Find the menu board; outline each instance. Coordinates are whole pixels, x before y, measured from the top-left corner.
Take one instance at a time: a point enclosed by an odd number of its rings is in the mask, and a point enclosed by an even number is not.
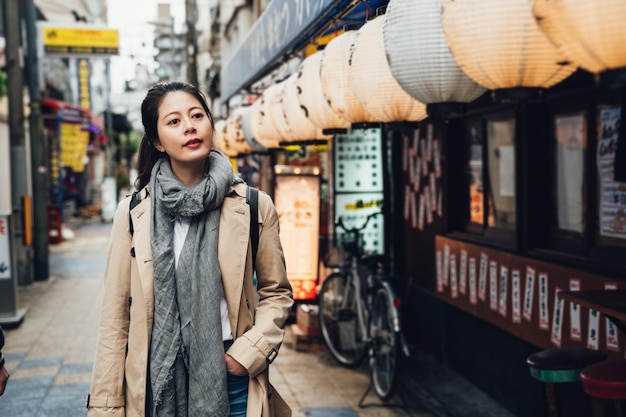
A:
[[[310,300],[316,298],[316,288],[318,273],[319,236],[320,214],[320,183],[317,175],[276,174],[275,205],[278,213],[280,225],[280,238],[284,253],[288,277],[293,289],[294,299],[299,300]]]
[[[335,183],[335,193],[352,192],[374,192],[383,190],[383,168],[381,134],[381,128],[351,129],[345,134],[336,134],[333,143],[334,167]]]
[[[350,129],[344,134],[335,135],[333,142],[335,206],[334,217],[340,217],[348,228],[361,227],[365,222],[367,216],[375,212],[381,212],[384,198],[382,129],[378,126],[359,129]],[[369,220],[365,229],[361,232],[363,248],[368,253],[384,254],[385,250],[384,239],[384,220],[382,214]],[[341,241],[341,236],[346,231],[336,227],[335,233],[337,241]]]

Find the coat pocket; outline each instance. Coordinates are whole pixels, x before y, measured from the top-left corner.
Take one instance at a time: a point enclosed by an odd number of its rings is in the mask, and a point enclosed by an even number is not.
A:
[[[275,388],[269,383],[269,390],[268,397],[270,408],[270,417],[292,417],[292,410]]]

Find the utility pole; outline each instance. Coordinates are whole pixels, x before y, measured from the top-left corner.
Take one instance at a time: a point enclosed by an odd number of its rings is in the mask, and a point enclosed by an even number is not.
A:
[[[33,232],[34,266],[35,280],[40,281],[49,279],[49,259],[48,236],[47,207],[47,166],[46,162],[47,148],[46,138],[43,134],[43,124],[41,114],[40,92],[39,85],[39,69],[37,51],[37,38],[35,5],[33,0],[26,0],[23,2],[24,8],[24,16],[26,25],[27,47],[26,64],[30,102],[30,114],[29,118],[32,186],[33,202]]]
[[[196,0],[185,0],[185,10],[187,31],[186,38],[187,77],[187,81],[192,84],[198,86],[197,65],[197,50],[196,27],[197,18],[196,5]]]
[[[32,250],[24,243],[28,225],[25,220],[31,221],[24,215],[24,201],[29,201],[29,182],[26,141],[25,136],[25,124],[23,90],[24,85],[22,63],[23,59],[20,42],[21,38],[19,6],[21,2],[9,1],[4,1],[5,34],[6,44],[5,52],[6,56],[7,88],[9,115],[9,125],[11,164],[11,190],[13,206],[13,215],[11,216],[10,227],[12,234],[10,238],[14,260],[13,271],[21,285],[33,283],[32,264]]]

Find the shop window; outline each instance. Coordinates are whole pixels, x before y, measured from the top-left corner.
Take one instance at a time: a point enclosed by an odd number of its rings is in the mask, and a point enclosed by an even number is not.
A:
[[[554,118],[555,157],[554,172],[555,183],[554,188],[554,224],[559,231],[576,235],[582,235],[585,231],[586,196],[585,183],[585,163],[587,148],[586,118],[584,112],[557,114]]]
[[[489,227],[513,231],[515,230],[516,220],[515,166],[515,121],[512,117],[501,120],[487,120],[488,167],[488,173],[490,186],[490,196],[493,200],[493,224],[488,223]]]
[[[536,210],[529,221],[539,226],[531,232],[538,238],[532,241],[530,249],[546,249],[545,256],[565,257],[581,264],[603,265],[607,270],[623,264],[626,247],[626,183],[615,180],[614,169],[620,119],[620,103],[609,94],[600,93],[586,103],[582,100],[557,103],[548,117],[551,135],[537,140],[537,146],[545,139],[551,145],[547,148],[548,156],[545,160],[548,169],[537,174],[531,189],[538,191],[538,197],[531,202],[531,206],[541,204],[543,196],[551,198],[551,209],[544,225],[541,219],[541,210]]]
[[[470,233],[495,239],[507,244],[513,244],[517,222],[516,204],[515,143],[515,119],[513,113],[509,112],[464,120],[465,151],[467,168],[465,178],[467,182],[461,186],[467,187],[468,200],[463,200],[463,207],[458,217],[466,219],[465,231]]]

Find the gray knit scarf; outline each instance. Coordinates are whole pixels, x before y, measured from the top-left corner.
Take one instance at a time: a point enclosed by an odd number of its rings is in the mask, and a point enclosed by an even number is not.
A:
[[[154,276],[154,314],[150,352],[149,375],[146,415],[156,417],[223,417],[229,414],[226,371],[221,327],[220,300],[224,296],[217,254],[218,230],[221,206],[230,185],[237,180],[226,157],[218,151],[212,151],[207,158],[207,169],[201,182],[192,186],[184,186],[172,172],[168,158],[161,158],[152,169],[150,185],[152,210],[151,236]],[[173,245],[173,228],[177,216],[191,217],[191,222],[176,268]]]

